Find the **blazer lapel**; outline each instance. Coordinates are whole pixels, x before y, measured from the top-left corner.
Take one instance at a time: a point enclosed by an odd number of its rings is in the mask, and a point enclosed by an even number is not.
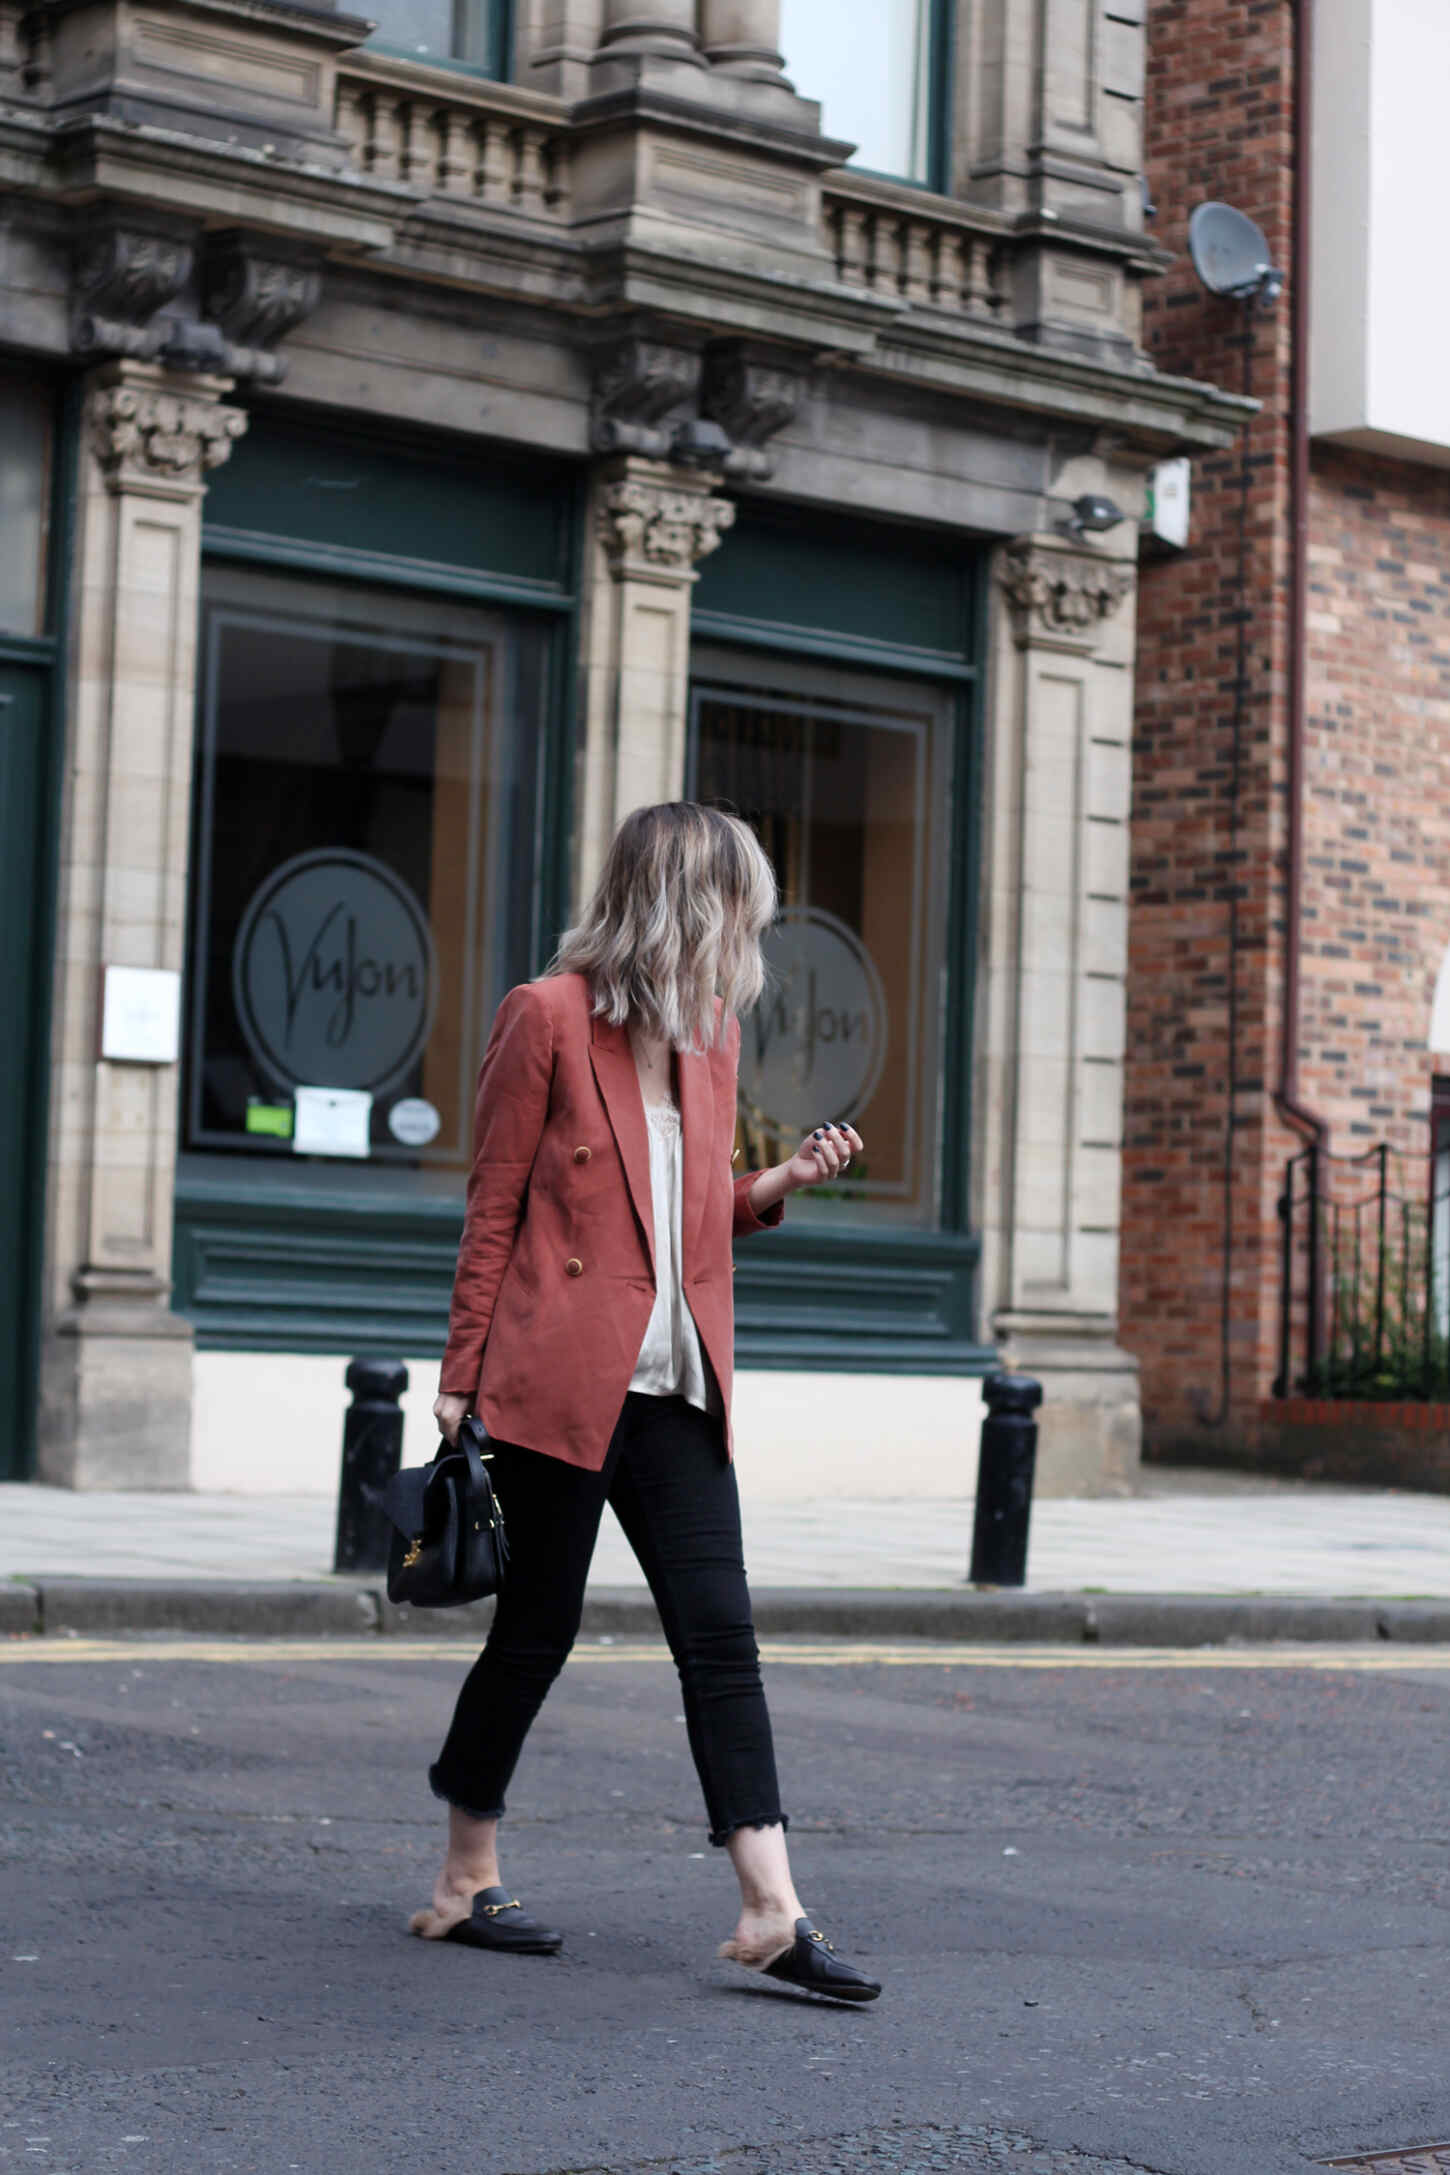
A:
[[[708,1196],[711,1162],[715,1149],[714,1085],[710,1061],[707,1055],[682,1053],[677,1057],[683,1146],[682,1250],[685,1262],[691,1266]]]
[[[646,1248],[652,1275],[655,1271],[653,1214],[647,1123],[635,1064],[626,1028],[613,1026],[597,1015],[593,1018],[590,1052],[592,1066],[621,1157],[630,1195]]]

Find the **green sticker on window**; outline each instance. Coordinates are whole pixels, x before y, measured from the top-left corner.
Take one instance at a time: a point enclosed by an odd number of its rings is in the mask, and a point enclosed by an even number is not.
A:
[[[246,1112],[245,1129],[248,1133],[291,1139],[293,1131],[293,1110],[290,1103],[278,1104],[265,1103],[255,1098],[249,1098]]]

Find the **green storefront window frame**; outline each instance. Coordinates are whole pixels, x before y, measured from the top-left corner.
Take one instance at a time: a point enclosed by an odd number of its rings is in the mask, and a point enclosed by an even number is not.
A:
[[[198,1349],[341,1354],[383,1349],[411,1358],[441,1352],[463,1211],[463,1183],[419,1193],[404,1174],[372,1167],[296,1170],[219,1152],[182,1153],[175,1182],[173,1306],[192,1321]],[[356,542],[356,523],[342,507],[332,529],[309,517],[304,535],[267,532],[249,518],[203,525],[203,556],[258,567],[410,589],[537,612],[551,623],[533,972],[545,964],[567,919],[573,810],[574,687],[587,480],[581,469],[558,462],[548,478],[558,516],[558,551],[535,549],[525,578],[496,565],[451,565],[406,552],[395,559]],[[343,431],[334,435],[355,468],[367,458],[441,460],[437,442]],[[539,470],[502,450],[488,455],[489,473],[511,484]],[[278,415],[269,422],[279,439],[303,435]]]
[[[946,852],[947,938],[940,1129],[939,1223],[935,1231],[856,1226],[791,1228],[789,1206],[780,1232],[742,1242],[736,1251],[736,1365],[742,1369],[980,1376],[1000,1364],[996,1348],[982,1338],[979,1278],[982,1240],[969,1221],[972,1194],[970,1089],[978,923],[987,590],[985,549],[954,536],[943,568],[940,535],[899,530],[899,561],[893,577],[889,528],[858,529],[881,552],[880,613],[873,625],[852,577],[849,525],[812,523],[788,510],[745,505],[736,538],[703,570],[691,632],[696,643],[816,660],[936,682],[953,690],[952,805]],[[748,547],[752,529],[761,540],[759,580],[725,562],[731,547]],[[792,539],[793,579],[778,580],[777,554]],[[954,620],[957,646],[949,646],[943,627]],[[935,594],[929,594],[931,563],[940,567]],[[770,599],[789,601],[772,620]]]
[[[46,678],[48,773],[42,783],[37,840],[33,950],[37,968],[30,1005],[32,1038],[28,1098],[33,1134],[42,1151],[33,1158],[24,1197],[15,1204],[17,1291],[9,1299],[19,1310],[22,1365],[28,1376],[11,1441],[0,1445],[0,1479],[25,1480],[34,1474],[38,1391],[44,1314],[44,1256],[52,1075],[50,1057],[59,912],[59,873],[68,707],[68,667],[73,635],[74,557],[83,396],[80,378],[72,374],[56,382],[50,483],[51,497],[43,631],[35,636],[0,636],[0,662]]]

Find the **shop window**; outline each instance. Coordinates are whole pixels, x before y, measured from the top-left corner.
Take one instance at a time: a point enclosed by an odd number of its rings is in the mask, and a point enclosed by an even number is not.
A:
[[[692,706],[693,792],[733,809],[753,824],[778,872],[783,910],[766,946],[772,976],[764,998],[743,1026],[740,1078],[740,1144],[749,1162],[766,1165],[794,1152],[806,1130],[824,1120],[850,1120],[867,1143],[847,1182],[801,1195],[791,1208],[795,1222],[935,1227],[941,1219],[938,1155],[943,1067],[942,1001],[948,918],[947,856],[954,707],[950,695],[923,683],[698,652]]]
[[[442,600],[211,566],[204,586],[186,1145],[296,1162],[300,1151],[436,1170],[451,1190],[467,1161],[474,1078],[492,1012],[506,988],[530,973],[535,950],[546,636],[530,618]]]
[[[509,76],[511,12],[508,0],[377,0],[366,11],[377,26],[372,42],[389,51],[417,59],[461,63],[500,80]]]
[[[824,133],[856,144],[852,165],[934,188],[942,187],[941,98],[946,42],[945,0],[782,0],[781,42],[788,73],[803,96],[821,101]]]
[[[35,638],[44,631],[46,620],[45,572],[48,555],[52,400],[49,386],[37,380],[0,375],[0,634]]]

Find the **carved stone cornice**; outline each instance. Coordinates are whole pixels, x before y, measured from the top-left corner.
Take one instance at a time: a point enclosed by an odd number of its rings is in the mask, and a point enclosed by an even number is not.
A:
[[[670,454],[674,435],[674,418],[693,405],[700,385],[702,362],[698,352],[644,336],[632,335],[601,351],[596,363],[591,428],[594,451],[606,454],[629,453],[662,460]]]
[[[285,361],[273,351],[316,307],[323,287],[320,265],[309,254],[287,250],[236,231],[218,235],[208,246],[203,277],[203,305],[206,316],[218,325],[229,346],[229,374],[277,382],[285,371]]]
[[[223,405],[218,395],[229,389],[229,380],[193,380],[183,391],[166,384],[155,367],[121,364],[89,391],[85,425],[90,444],[112,491],[178,498],[201,494],[206,473],[224,463],[248,424],[244,411]]]
[[[161,353],[170,328],[157,314],[181,292],[191,275],[195,252],[190,241],[175,234],[118,221],[88,232],[75,254],[72,290],[72,344],[80,355],[122,355],[143,360]]]
[[[616,575],[631,573],[657,579],[688,580],[696,564],[716,549],[736,518],[733,503],[700,490],[659,480],[631,477],[605,484],[598,502],[599,533]]]
[[[315,252],[232,230],[207,238],[198,274],[196,246],[184,231],[123,216],[110,219],[83,237],[73,260],[71,344],[80,357],[156,361],[183,375],[207,374],[274,384],[284,375],[285,361],[274,352],[277,345],[319,301],[322,274]]]
[[[707,351],[701,397],[701,414],[720,425],[731,441],[731,451],[725,463],[726,475],[765,479],[773,472],[774,460],[766,442],[794,419],[806,394],[809,374],[806,366],[787,360],[780,353],[740,341],[721,343]]]
[[[1037,640],[1065,643],[1073,647],[1092,647],[1099,625],[1113,615],[1134,587],[1134,572],[1129,566],[1095,556],[1066,552],[1028,536],[1006,545],[1001,583],[1013,611],[1019,643]]]

